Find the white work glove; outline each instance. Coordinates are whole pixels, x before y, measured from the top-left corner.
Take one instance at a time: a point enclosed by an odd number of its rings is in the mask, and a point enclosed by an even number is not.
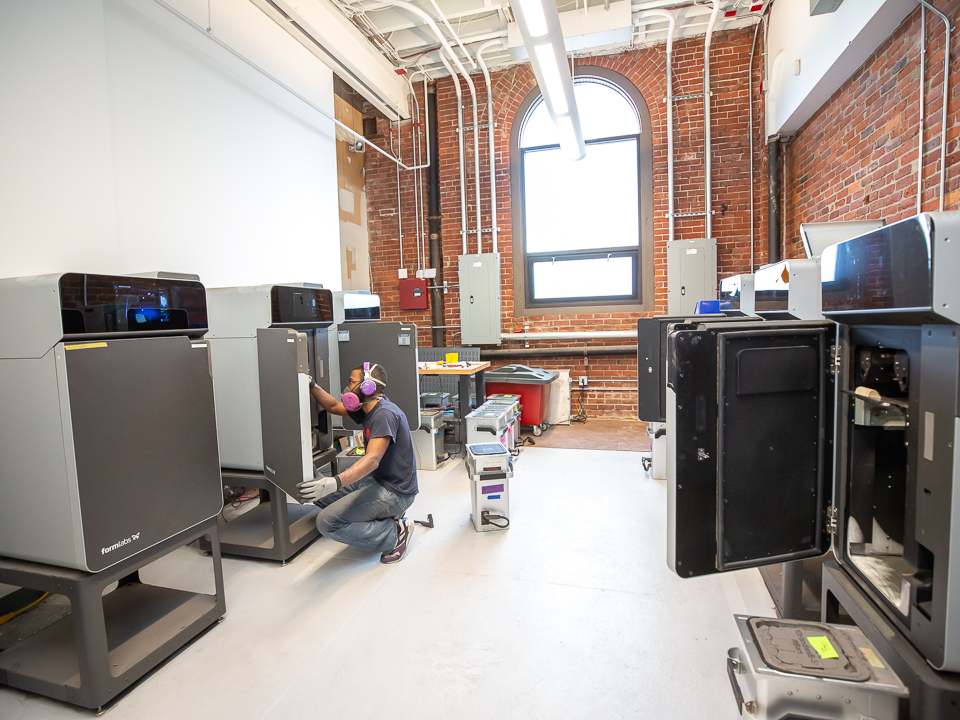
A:
[[[330,477],[319,475],[312,480],[303,482],[297,485],[299,494],[301,499],[306,502],[314,502],[338,490],[342,487],[339,476]]]

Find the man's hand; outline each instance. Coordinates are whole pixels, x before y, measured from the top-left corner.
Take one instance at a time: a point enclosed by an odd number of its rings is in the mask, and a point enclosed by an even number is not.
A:
[[[303,482],[298,484],[298,490],[301,499],[306,502],[314,502],[342,488],[339,476],[328,477],[326,476],[317,476],[313,480]]]

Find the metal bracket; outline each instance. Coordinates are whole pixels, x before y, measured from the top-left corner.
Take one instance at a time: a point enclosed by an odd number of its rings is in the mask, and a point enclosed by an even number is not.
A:
[[[698,94],[693,94],[677,96],[671,96],[667,98],[667,100],[680,101],[684,100],[693,99],[703,98],[703,92]]]
[[[477,229],[471,230],[467,230],[467,234],[476,234],[477,232],[484,233],[492,233],[494,230],[494,228],[483,228],[478,231]],[[499,232],[501,227],[497,226],[496,230]]]
[[[703,211],[695,211],[693,212],[687,212],[673,213],[672,216],[675,217],[684,217],[705,216],[707,212]],[[710,213],[712,216],[717,214],[716,210],[711,209]],[[671,213],[668,212],[663,214],[667,218],[671,217]]]
[[[841,361],[840,354],[836,345],[831,345],[830,352],[831,361],[829,370],[831,375],[835,375],[839,374]]]
[[[827,508],[827,529],[830,535],[836,535],[838,527],[838,509],[831,506]]]
[[[462,131],[466,132],[467,131],[472,131],[475,127],[478,129],[485,129],[491,126],[488,124],[481,124],[477,126],[469,126],[457,129],[458,132]],[[494,123],[494,128],[496,128],[498,124]]]

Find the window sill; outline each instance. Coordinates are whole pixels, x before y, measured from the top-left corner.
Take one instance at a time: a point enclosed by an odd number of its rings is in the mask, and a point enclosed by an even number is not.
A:
[[[618,304],[598,305],[574,305],[522,307],[516,304],[514,310],[514,317],[564,315],[590,315],[602,313],[643,313],[653,311],[653,307],[647,307],[643,304],[632,301]]]

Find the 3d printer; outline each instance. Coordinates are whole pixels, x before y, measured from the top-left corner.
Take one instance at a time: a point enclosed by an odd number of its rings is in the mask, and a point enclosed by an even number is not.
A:
[[[924,214],[830,246],[821,255],[823,315],[829,320],[723,324],[686,323],[672,326],[668,339],[667,418],[675,427],[668,488],[669,530],[668,565],[682,578],[819,556],[833,548],[839,565],[824,571],[825,596],[843,584],[849,611],[911,689],[911,717],[958,717],[959,682],[950,673],[960,672],[960,484],[958,398],[960,387],[960,285],[960,213]]]

